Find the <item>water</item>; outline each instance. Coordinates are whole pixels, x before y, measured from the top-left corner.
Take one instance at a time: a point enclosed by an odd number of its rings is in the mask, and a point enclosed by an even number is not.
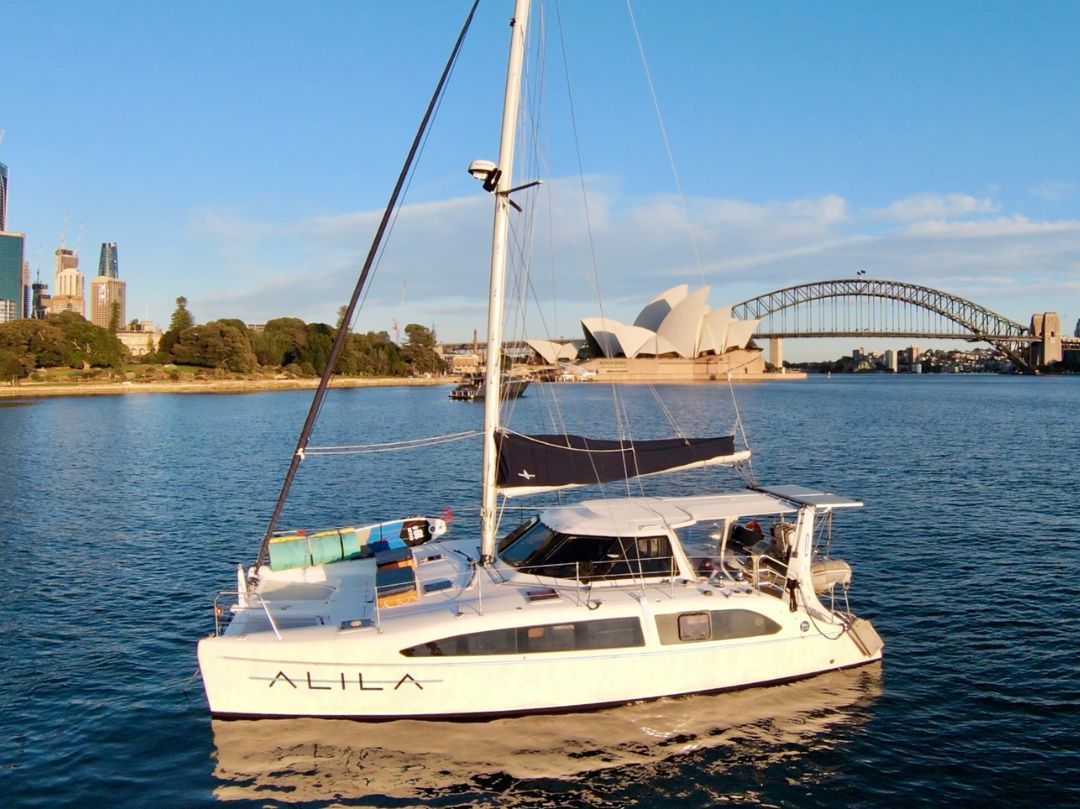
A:
[[[3,617],[0,653],[0,791],[5,806],[199,806],[227,800],[241,806],[608,806],[969,804],[1080,804],[1080,682],[1074,621],[1080,560],[1080,378],[838,377],[741,387],[737,396],[761,481],[817,485],[865,500],[867,508],[837,516],[833,551],[854,565],[853,609],[873,620],[886,642],[885,664],[774,688],[648,703],[598,713],[459,724],[401,722],[378,725],[317,721],[210,723],[195,670],[194,642],[211,628],[210,596],[231,585],[235,563],[251,561],[309,400],[307,393],[200,396],[142,395],[50,400],[0,407],[0,613]],[[284,523],[318,525],[454,509],[454,532],[474,529],[479,444],[475,439],[418,453],[307,460]],[[388,388],[332,392],[314,443],[366,443],[477,428],[482,407],[447,400],[447,388]],[[688,433],[722,430],[732,424],[731,398],[723,385],[665,388],[664,401]],[[569,427],[601,434],[590,422],[609,410],[610,388],[559,385],[562,417]],[[666,433],[664,412],[646,387],[626,386],[622,402],[642,436]],[[516,406],[515,427],[549,426],[557,418],[546,386],[535,386]],[[648,480],[647,491],[690,492],[695,476]]]

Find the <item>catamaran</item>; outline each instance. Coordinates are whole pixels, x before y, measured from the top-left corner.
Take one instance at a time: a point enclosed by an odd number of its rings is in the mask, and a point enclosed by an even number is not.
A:
[[[472,718],[576,710],[676,695],[717,691],[797,679],[880,660],[884,645],[870,622],[851,613],[846,598],[852,570],[841,560],[825,558],[834,513],[863,505],[856,500],[797,485],[761,486],[689,496],[603,497],[538,509],[517,525],[500,527],[500,500],[667,472],[746,463],[750,451],[736,447],[734,436],[641,440],[519,434],[500,424],[500,396],[485,396],[480,533],[455,537],[441,517],[414,515],[387,522],[303,532],[276,531],[288,486],[309,449],[308,440],[335,362],[335,342],[254,566],[237,568],[237,590],[215,601],[216,631],[198,643],[199,663],[210,711],[216,717]],[[475,161],[469,168],[495,199],[489,287],[486,390],[499,392],[508,229],[511,213],[516,125],[530,1],[517,0],[513,17],[498,163]],[[344,317],[350,322],[405,174],[404,169]],[[413,146],[413,155],[461,43],[460,37]]]

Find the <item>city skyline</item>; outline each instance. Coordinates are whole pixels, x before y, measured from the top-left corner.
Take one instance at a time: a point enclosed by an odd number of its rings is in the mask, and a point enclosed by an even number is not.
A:
[[[1080,6],[1048,2],[1035,11],[998,2],[972,7],[912,3],[901,8],[821,9],[787,3],[742,7],[691,3],[689,29],[660,2],[639,2],[634,7],[696,237],[695,246],[673,235],[686,230],[640,66],[623,7],[599,4],[561,10],[582,141],[552,141],[551,217],[549,263],[588,268],[591,259],[564,224],[583,217],[580,188],[586,186],[606,313],[625,320],[643,293],[677,283],[709,284],[715,301],[733,302],[796,283],[858,273],[949,290],[1025,324],[1034,312],[1056,309],[1065,323],[1080,317],[1080,181],[1070,136],[1080,124],[1080,101],[1070,90],[1080,66],[1069,32],[1080,29]],[[69,217],[66,243],[100,242],[99,233],[124,244],[134,314],[165,324],[180,294],[200,321],[229,316],[256,323],[284,315],[332,323],[349,291],[418,117],[465,12],[466,3],[385,7],[330,2],[282,27],[257,10],[197,2],[200,14],[172,15],[167,10],[120,2],[107,20],[81,4],[19,5],[8,14],[16,62],[27,67],[12,79],[0,155],[10,172],[8,225],[24,232],[32,276],[44,269]],[[412,186],[357,329],[390,330],[393,320],[434,324],[441,338],[461,341],[485,326],[483,293],[491,203],[463,172],[470,159],[494,155],[498,85],[486,78],[496,66],[482,45],[500,38],[506,14],[479,17]],[[579,279],[558,288],[558,316],[538,338],[574,336],[596,302]],[[58,39],[80,71],[44,58],[43,44]],[[108,30],[121,46],[106,59],[94,52],[95,33]],[[80,125],[57,129],[48,111],[62,108]],[[596,73],[609,85],[602,95],[583,80]],[[178,46],[164,51],[154,45],[167,30]],[[579,147],[587,176],[572,176]],[[809,349],[790,344],[791,359]],[[71,24],[57,32],[58,13]]]

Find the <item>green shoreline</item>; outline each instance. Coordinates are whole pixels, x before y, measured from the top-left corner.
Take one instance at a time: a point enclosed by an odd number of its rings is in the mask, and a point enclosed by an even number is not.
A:
[[[320,381],[316,378],[297,379],[231,379],[187,381],[113,382],[82,382],[74,384],[38,383],[25,381],[15,385],[0,386],[0,398],[28,398],[76,396],[150,394],[157,393],[241,393],[315,389]],[[448,376],[418,378],[408,377],[333,377],[331,388],[348,388],[402,386],[434,386],[452,384],[457,378]]]

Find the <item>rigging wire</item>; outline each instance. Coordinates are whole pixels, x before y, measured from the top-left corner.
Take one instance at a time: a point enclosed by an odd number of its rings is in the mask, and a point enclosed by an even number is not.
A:
[[[687,230],[699,275],[703,285],[707,285],[705,278],[689,210],[679,177],[663,117],[642,41],[633,11],[631,0],[626,0],[627,11],[634,34],[654,109],[656,114],[660,131],[667,155],[673,179],[686,221]]]
[[[454,442],[482,435],[482,430],[472,430],[438,436],[425,437],[380,443],[362,445],[308,446],[305,451],[305,456],[325,455],[365,454],[423,448]]]
[[[565,39],[559,3],[555,2],[556,18],[566,91],[571,130],[574,144],[587,238],[589,248],[591,276],[589,276],[600,311],[600,316],[602,323],[607,320],[600,284],[596,247],[592,225],[592,221],[581,150],[581,141],[578,128]],[[617,434],[620,439],[630,440],[631,436],[624,406],[616,384],[610,385]],[[626,469],[627,494],[630,495],[629,469]],[[600,492],[604,492],[602,483]]]
[[[384,238],[379,246],[378,252],[371,275],[372,279],[378,273],[388,245],[404,206],[400,205],[395,208]],[[408,196],[412,183],[415,178],[418,161],[422,158],[432,131],[433,127],[429,127],[425,131],[417,153],[417,159],[411,167],[401,194],[402,200]],[[362,296],[354,314],[350,321],[349,328],[352,329],[369,296],[372,284],[368,284],[363,291]],[[434,108],[432,116],[433,120],[437,118],[446,95],[440,95]],[[456,62],[449,75],[452,76]]]
[[[475,0],[463,25],[412,143],[407,157],[394,187],[341,323],[351,323],[367,281],[380,250],[380,246],[416,156],[423,142],[425,133],[455,65],[462,45],[473,20],[479,1]],[[255,564],[256,572],[267,557],[269,545],[300,463],[303,459],[310,435],[322,407],[336,361],[344,344],[348,330],[339,328],[330,351],[324,370],[301,432],[267,529],[260,546]]]
[[[587,273],[600,308],[601,321],[606,319],[589,195],[585,180],[582,152],[560,7],[556,0],[554,18],[562,60],[570,127],[577,160],[578,176],[591,273]],[[529,214],[518,221],[511,220],[512,256],[519,267],[512,276],[515,292],[520,296],[517,307],[512,307],[514,320],[518,318],[523,339],[528,302],[526,295],[535,293],[528,254],[536,236],[537,212],[533,205]],[[538,169],[543,165],[550,166],[541,148],[543,133],[537,111],[545,97],[543,59],[546,49],[540,46],[536,59],[537,72],[531,75],[527,64],[525,79],[529,88],[528,97],[530,101],[523,113],[523,126],[519,128],[521,139],[531,135],[531,143],[521,150],[530,157],[530,165]],[[625,495],[632,496],[635,484],[639,494],[645,495],[630,427],[629,404],[613,382],[611,392],[617,437],[627,442],[632,451],[623,454]],[[677,191],[688,225],[688,231],[699,273],[705,281],[686,201],[678,174],[641,39],[629,0],[627,5],[639,52]],[[546,387],[542,397],[548,404],[548,420],[556,433],[567,434],[566,422],[554,391]],[[545,186],[540,191],[548,202],[547,219],[550,265],[552,273],[553,302],[557,300],[555,292],[552,188]],[[673,411],[664,401],[655,385],[648,384],[660,412],[680,439],[686,437]],[[741,432],[744,445],[749,444],[736,406],[736,429]],[[537,306],[545,334],[554,337],[541,308]],[[541,26],[542,40],[546,40],[547,26]],[[606,498],[605,485],[599,482],[600,493]],[[734,393],[729,375],[728,384],[734,402]],[[511,412],[518,403],[512,402],[508,408]],[[551,173],[537,171],[537,175]]]

